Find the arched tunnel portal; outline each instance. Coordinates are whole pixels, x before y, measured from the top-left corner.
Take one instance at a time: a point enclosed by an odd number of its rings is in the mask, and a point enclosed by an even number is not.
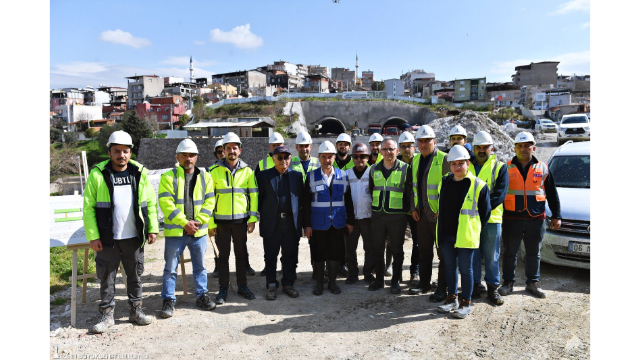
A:
[[[334,117],[324,117],[315,123],[323,126],[318,130],[318,134],[334,134],[336,135],[347,132],[347,129],[344,123],[340,120]]]

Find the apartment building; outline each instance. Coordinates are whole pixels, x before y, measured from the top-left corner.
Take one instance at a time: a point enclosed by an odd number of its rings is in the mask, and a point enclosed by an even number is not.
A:
[[[454,102],[463,102],[472,101],[483,102],[487,101],[486,84],[486,77],[481,78],[459,79],[455,79],[454,88],[455,93],[454,98]]]
[[[137,105],[143,102],[148,97],[153,97],[161,95],[164,88],[164,79],[156,75],[134,75],[136,76],[126,77],[128,85],[127,88],[127,109],[136,109]]]
[[[242,70],[244,71],[239,71],[217,74],[212,75],[212,84],[221,84],[223,85],[228,84],[237,88],[237,94],[239,94],[242,90],[253,91],[259,87],[265,87],[267,84],[267,75],[257,70]]]
[[[557,70],[559,62],[555,61],[546,61],[542,62],[532,63],[528,65],[515,66],[516,73],[512,76],[513,85],[520,86],[528,85],[535,86],[547,86],[552,85],[553,89],[557,87],[558,77]]]

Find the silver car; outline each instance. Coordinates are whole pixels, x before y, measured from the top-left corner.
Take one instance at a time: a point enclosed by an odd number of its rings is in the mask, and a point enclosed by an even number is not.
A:
[[[563,146],[559,147],[549,160],[549,168],[554,178],[560,201],[562,214],[561,227],[557,230],[550,230],[550,218],[551,213],[547,205],[546,211],[547,217],[546,233],[542,243],[541,260],[551,264],[590,269],[590,141],[575,143],[568,141]]]

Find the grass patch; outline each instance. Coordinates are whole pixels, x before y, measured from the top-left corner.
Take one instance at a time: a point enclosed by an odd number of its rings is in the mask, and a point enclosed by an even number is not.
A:
[[[53,302],[50,304],[55,305],[62,305],[68,302],[68,299],[60,297],[59,298],[55,298]]]
[[[64,247],[55,247],[50,249],[50,295],[72,285],[69,279],[72,274],[72,268],[73,252],[68,250]],[[94,251],[89,251],[88,273],[96,273]],[[78,275],[82,275],[84,266],[84,255],[83,251],[78,251]],[[76,285],[81,286],[83,281],[79,280]],[[88,282],[93,282],[93,279],[88,279]]]

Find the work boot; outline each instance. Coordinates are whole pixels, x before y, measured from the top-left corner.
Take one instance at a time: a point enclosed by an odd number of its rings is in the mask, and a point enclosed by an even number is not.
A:
[[[248,264],[247,263],[246,274],[250,276],[254,276],[256,273],[256,271]]]
[[[329,272],[329,276],[328,289],[334,294],[339,294],[341,293],[341,289],[337,286],[336,281],[337,273],[341,267],[339,261],[328,261]]]
[[[107,331],[109,327],[114,326],[114,319],[113,315],[114,309],[113,307],[104,310],[100,310],[102,314],[102,317],[99,323],[96,324],[91,327],[90,331],[94,333],[102,333]]]
[[[240,286],[237,293],[240,295],[242,295],[245,299],[250,300],[256,299],[255,298],[255,296],[250,290],[247,286],[247,284],[244,284]]]
[[[535,281],[533,282],[527,283],[525,289],[529,292],[535,296],[539,298],[546,298],[546,292],[540,288],[539,283],[540,282]]]
[[[224,304],[227,298],[228,292],[228,286],[220,286],[219,292],[218,293],[215,299],[215,303],[219,305]]]
[[[401,293],[400,286],[398,281],[392,281],[391,286],[390,293],[392,294],[396,294],[396,295]]]
[[[200,307],[205,310],[214,310],[216,307],[216,303],[210,299],[209,295],[205,293],[197,298],[196,305],[196,306]]]
[[[175,307],[175,300],[169,299],[164,299],[162,309],[160,315],[163,318],[169,318],[173,316],[173,314]]]
[[[218,264],[218,258],[214,258],[214,269],[212,273],[212,275],[214,278],[218,278],[219,277]]]
[[[145,315],[142,309],[142,301],[135,301],[130,304],[130,312],[129,321],[135,322],[139,325],[147,325],[153,322],[153,316]]]
[[[481,284],[482,283],[474,283],[473,287],[472,296],[471,294],[472,299],[476,299],[481,298],[481,296],[480,292],[479,287]]]
[[[314,262],[313,265],[316,276],[315,278],[316,280],[316,284],[313,290],[313,294],[318,296],[323,294],[323,287],[324,273],[325,263],[323,262]]]
[[[268,284],[268,287],[266,297],[265,295],[266,300],[276,300],[277,296],[277,287],[275,283],[272,283]]]
[[[350,275],[351,276],[348,276],[345,282],[347,284],[355,284],[358,280],[358,276],[354,276]]]
[[[420,276],[418,272],[414,272],[410,274],[410,284],[412,287],[416,287],[419,285],[420,281]]]
[[[409,294],[412,295],[424,294],[429,292],[430,290],[431,292],[431,285],[429,284],[424,285],[423,283],[419,283],[418,286],[410,288],[408,291]]]
[[[504,304],[504,300],[498,291],[498,286],[490,283],[487,283],[488,290],[487,293],[488,299],[495,305],[502,305]]]
[[[448,295],[443,305],[441,305],[437,307],[437,311],[441,313],[448,313],[458,308],[458,303],[457,296],[458,295],[454,294],[452,295]]]
[[[337,275],[339,275],[341,277],[348,277],[349,272],[347,267],[346,264],[339,264],[338,268],[337,269]]]
[[[447,295],[446,288],[447,288],[446,283],[446,279],[444,275],[444,271],[442,272],[439,271],[438,275],[438,279],[436,291],[430,296],[429,300],[433,302],[440,302],[446,299]]]
[[[369,275],[365,275],[364,278],[365,282],[370,285],[374,282],[375,282],[375,277],[371,274],[367,274]]]
[[[453,311],[453,317],[460,319],[464,319],[467,315],[471,314],[473,309],[473,305],[471,304],[471,300],[467,300],[461,299],[459,308]]]
[[[261,269],[260,276],[266,276],[266,265],[265,268],[264,267],[262,271]]]
[[[487,287],[485,287],[485,286],[482,282],[480,283],[478,288],[480,293],[483,294],[481,293],[486,293],[487,291]]]
[[[498,290],[499,294],[503,296],[505,296],[511,294],[513,291],[513,286],[515,282],[516,281],[510,280],[505,280],[504,279],[503,284]]]

